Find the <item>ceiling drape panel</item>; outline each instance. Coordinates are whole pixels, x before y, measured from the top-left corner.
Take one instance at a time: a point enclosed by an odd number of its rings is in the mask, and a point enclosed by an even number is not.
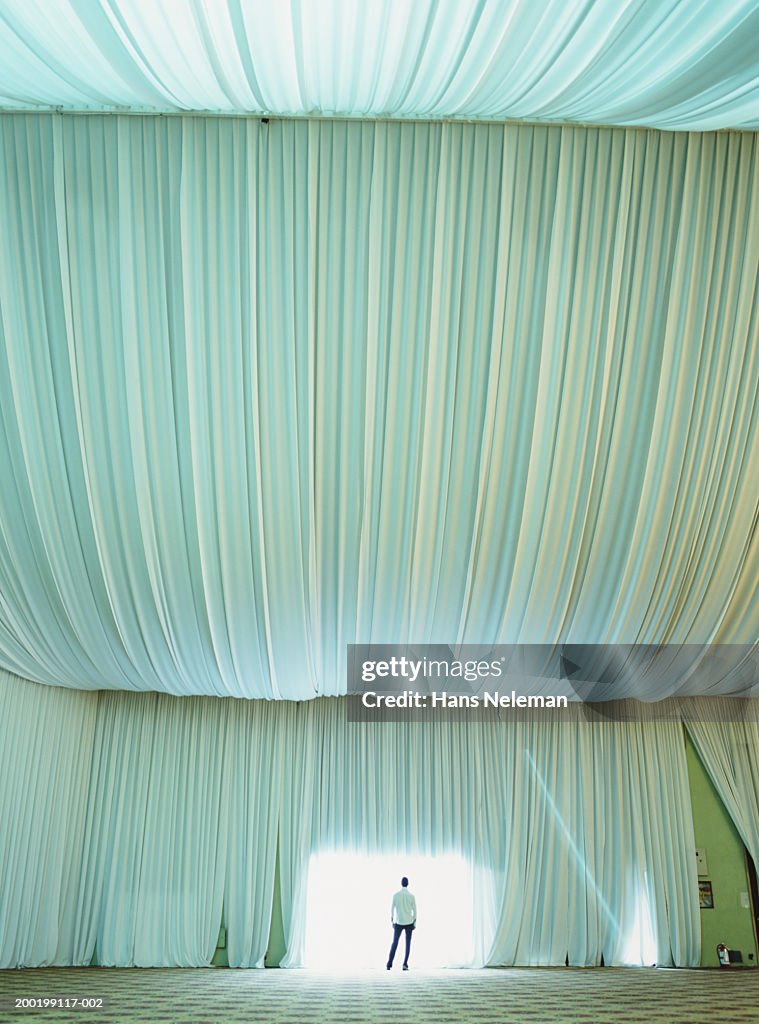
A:
[[[268,3],[263,0],[217,0],[211,5],[178,0],[149,3],[133,0],[5,0],[0,7],[0,107],[58,107],[80,109],[197,110],[424,118],[519,119],[650,126],[662,128],[700,130],[759,126],[759,65],[755,42],[759,32],[759,12],[753,0],[627,0],[623,2],[547,0],[538,5],[525,0],[378,0],[359,9],[349,0]]]
[[[53,684],[299,700],[344,691],[345,644],[352,642],[754,643],[757,635],[757,382],[759,378],[759,135],[744,133],[685,135],[618,129],[17,114],[0,119],[0,664],[24,677]]]

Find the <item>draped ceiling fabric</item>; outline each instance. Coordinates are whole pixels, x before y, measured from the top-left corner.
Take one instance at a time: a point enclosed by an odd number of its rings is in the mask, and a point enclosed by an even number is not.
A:
[[[4,0],[0,6],[0,107],[167,111],[188,110],[367,117],[509,119],[635,125],[684,130],[759,128],[759,10],[754,0],[550,0],[378,0],[358,6],[354,0],[303,0],[272,3],[265,0],[216,0],[213,4],[176,0]]]
[[[345,692],[345,645],[351,642],[756,643],[757,515],[759,336],[759,134],[686,135],[627,129],[87,115],[5,114],[0,119],[0,665],[28,679],[68,686],[295,699]]]
[[[211,962],[223,911],[231,966],[263,966],[272,916],[277,836],[280,850],[282,907],[287,944],[286,967],[301,963],[310,857],[326,851],[459,853],[474,866],[476,962],[564,965],[645,963],[690,966],[699,964],[700,932],[693,828],[681,723],[657,706],[636,705],[629,721],[586,720],[583,705],[537,721],[439,721],[377,725],[346,721],[346,697],[296,703],[104,692],[98,694],[41,686],[0,672],[0,808],[6,840],[0,847],[0,967],[90,964],[154,966],[198,966]]]

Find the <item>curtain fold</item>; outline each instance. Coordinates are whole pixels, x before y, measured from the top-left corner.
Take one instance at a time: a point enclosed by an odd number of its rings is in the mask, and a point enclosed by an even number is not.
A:
[[[75,963],[75,933],[80,904],[78,884],[91,772],[91,762],[98,701],[97,695],[56,688],[39,687],[0,670],[0,900],[0,968]]]
[[[228,790],[231,776],[223,774],[223,752],[228,735],[226,703],[209,699],[194,702],[188,707],[183,701],[160,695],[156,712],[156,740],[148,768],[150,775],[135,927],[134,961],[137,966],[199,966],[209,964],[216,946],[222,914],[226,852],[229,833],[226,818],[229,808]]]
[[[0,114],[0,665],[27,678],[56,685],[295,700],[343,693],[345,644],[386,640],[445,643],[755,643],[759,546],[756,536],[759,210],[758,134],[688,135],[638,130],[459,124]],[[653,679],[617,696],[662,697]],[[734,692],[725,679],[714,692]]]
[[[680,702],[683,720],[696,749],[740,836],[755,864],[759,866],[759,719],[755,703],[715,697],[709,704],[707,713],[698,714],[686,699]]]
[[[182,700],[156,694],[88,693],[39,686],[2,673],[0,727],[2,838],[0,849],[3,882],[0,892],[0,961],[4,966],[89,965],[94,955],[102,966],[201,966],[211,963],[224,907],[229,937],[229,959],[232,966],[263,966],[271,920],[280,793],[278,782],[287,762],[282,749],[288,705],[282,705],[276,723],[265,706],[240,701]]]
[[[227,861],[225,867],[224,905],[229,967],[263,967],[268,945],[273,904],[278,832],[281,826],[282,792],[289,778],[292,759],[292,730],[290,723],[297,705],[269,702],[258,704],[242,701],[227,701],[229,708],[229,726],[222,740],[224,751],[223,770],[228,788],[228,806],[225,810],[224,825],[226,831]]]
[[[73,961],[86,966],[96,954],[98,963],[108,966],[134,964],[140,881],[150,783],[150,769],[156,740],[158,694],[139,694],[130,705],[128,717],[121,713],[124,703],[121,693],[99,693],[92,759],[93,770],[88,797],[87,820],[78,882],[79,904]]]
[[[227,929],[229,966],[263,966],[270,926],[280,794],[278,781],[285,763],[281,749],[284,731],[266,706],[240,701],[184,701],[154,694],[136,695],[101,693],[94,744],[93,773],[79,879],[79,926],[73,962],[89,964],[94,952],[101,965],[204,966],[212,959],[223,911]]]
[[[228,835],[229,787],[233,774],[223,771],[230,705],[213,700],[185,702],[160,695],[137,695],[134,702],[120,694],[101,694],[95,743],[94,784],[89,807],[80,889],[83,906],[81,960],[88,963],[95,948],[100,965],[201,966],[211,962],[221,921]]]

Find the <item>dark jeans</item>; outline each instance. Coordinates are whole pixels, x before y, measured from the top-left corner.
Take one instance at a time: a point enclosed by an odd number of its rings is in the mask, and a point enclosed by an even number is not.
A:
[[[387,967],[392,967],[394,958],[398,945],[401,933],[405,931],[405,949],[404,966],[407,965],[409,958],[413,925],[400,925],[396,923],[393,924],[394,934],[392,943],[389,954]]]

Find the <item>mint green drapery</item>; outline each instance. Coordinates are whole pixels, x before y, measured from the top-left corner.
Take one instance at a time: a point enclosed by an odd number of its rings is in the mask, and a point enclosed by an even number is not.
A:
[[[271,705],[207,699],[186,703],[158,695],[137,695],[125,704],[122,694],[102,693],[98,709],[80,885],[81,905],[73,957],[87,963],[94,948],[102,965],[191,966],[211,962],[224,906],[230,965],[262,966],[270,928],[280,796],[279,780],[285,764],[282,749],[290,705],[283,705],[278,716]]]
[[[277,0],[219,0],[202,4],[181,0],[45,0],[43,12],[28,0],[4,0],[0,13],[0,107],[56,106],[90,109],[265,111],[283,114],[519,119],[643,125],[694,130],[759,126],[759,12],[753,0],[544,0],[378,0],[358,5],[352,0]]]
[[[211,962],[223,912],[228,926],[228,954],[232,966],[262,967],[270,929],[280,797],[279,777],[288,764],[282,743],[293,738],[288,726],[295,705],[209,699],[180,700],[157,694],[87,693],[34,685],[0,671],[0,809],[3,825],[0,835],[0,966],[89,965],[94,952],[102,965],[199,966]]]
[[[33,685],[0,671],[0,882],[0,966],[70,964],[83,897],[79,887],[91,767],[91,755],[98,711],[98,695]]]
[[[634,130],[142,117],[3,115],[0,129],[0,664],[25,677],[52,684],[298,700],[343,692],[345,647],[350,641],[523,642],[756,642],[759,553],[756,531],[759,205],[756,134],[676,135]]]
[[[699,963],[699,917],[692,820],[680,721],[639,705],[630,721],[587,723],[581,705],[542,721],[486,723],[466,721],[378,725],[348,723],[344,697],[296,703],[101,692],[94,694],[42,686],[2,673],[0,691],[0,965],[89,964],[94,951],[105,964],[198,966],[210,962],[224,905],[230,965],[262,967],[271,921],[277,836],[280,849],[283,916],[288,947],[285,966],[297,965],[302,955],[309,857],[320,851],[462,853],[476,868],[474,919],[477,963],[572,964],[648,962],[688,965]],[[652,931],[652,948],[641,937],[641,921]]]
[[[131,963],[141,966],[193,966],[211,960],[221,922],[228,816],[236,805],[232,793],[236,786],[245,786],[249,765],[234,756],[236,733],[228,723],[229,703],[207,699],[186,705],[159,694],[140,694],[124,716],[120,695],[108,692],[100,701],[94,740],[89,804],[85,833],[83,868],[78,890],[82,904],[76,950],[85,948],[90,957],[96,944],[98,962],[106,966]],[[262,840],[261,863],[265,865],[266,847]]]

